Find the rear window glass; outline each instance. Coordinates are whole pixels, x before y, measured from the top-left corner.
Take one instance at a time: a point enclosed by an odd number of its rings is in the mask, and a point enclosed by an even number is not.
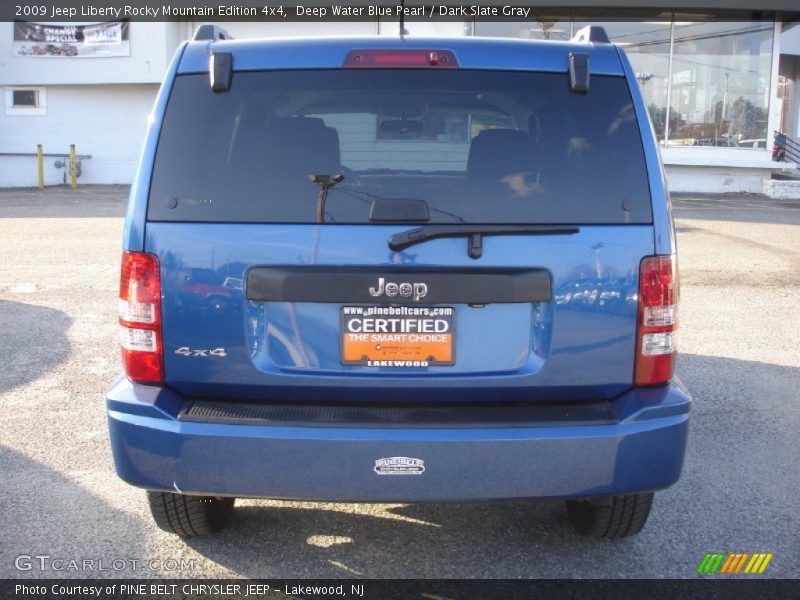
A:
[[[210,89],[207,75],[181,75],[175,81],[160,135],[151,185],[148,219],[162,221],[308,223],[362,223],[396,221],[440,223],[531,224],[651,223],[650,195],[640,133],[627,83],[622,77],[592,76],[589,94],[571,93],[566,74],[467,70],[306,70],[234,73],[231,91],[214,94]]]

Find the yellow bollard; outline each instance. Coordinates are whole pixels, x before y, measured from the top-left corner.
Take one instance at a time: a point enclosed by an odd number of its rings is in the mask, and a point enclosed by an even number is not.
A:
[[[77,164],[75,144],[70,144],[69,164],[71,183],[71,188],[76,190],[77,186]]]
[[[42,144],[37,144],[37,163],[38,181],[38,185],[39,189],[43,189],[45,185],[44,182],[43,154],[43,149]]]

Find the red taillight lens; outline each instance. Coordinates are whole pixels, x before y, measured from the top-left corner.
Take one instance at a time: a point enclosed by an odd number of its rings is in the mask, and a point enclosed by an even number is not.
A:
[[[134,382],[156,384],[163,382],[163,356],[161,336],[161,294],[158,257],[150,253],[124,251],[122,259],[119,299],[118,303],[119,319],[119,336],[122,352],[122,359],[126,373]]]
[[[446,50],[355,50],[348,53],[343,64],[343,68],[437,68],[441,69],[458,68],[458,62],[453,52]]]
[[[637,333],[637,350],[635,372],[635,384],[640,386],[667,384],[673,376],[676,354],[674,335],[678,324],[678,307],[679,289],[676,256],[653,256],[642,259],[640,267],[638,324]]]

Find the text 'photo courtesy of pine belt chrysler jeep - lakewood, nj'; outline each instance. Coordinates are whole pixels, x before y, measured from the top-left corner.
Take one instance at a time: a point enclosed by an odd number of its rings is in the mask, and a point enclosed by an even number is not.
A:
[[[583,534],[613,539],[637,533],[646,523],[655,491],[677,482],[683,465],[691,397],[674,374],[679,293],[674,225],[658,148],[634,73],[624,52],[597,26],[586,27],[568,42],[470,38],[340,37],[235,40],[216,25],[204,25],[177,50],[156,101],[125,219],[119,299],[119,334],[125,372],[107,392],[108,423],[116,471],[123,480],[146,491],[156,525],[183,537],[214,532],[232,520],[236,497],[339,502],[565,501],[567,519]]]

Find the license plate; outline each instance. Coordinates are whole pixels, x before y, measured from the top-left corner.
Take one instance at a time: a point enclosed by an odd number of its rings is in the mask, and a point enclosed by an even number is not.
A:
[[[409,367],[450,366],[455,363],[454,347],[454,307],[390,306],[371,306],[342,306],[341,311],[341,362],[346,365],[358,365],[372,367]]]

